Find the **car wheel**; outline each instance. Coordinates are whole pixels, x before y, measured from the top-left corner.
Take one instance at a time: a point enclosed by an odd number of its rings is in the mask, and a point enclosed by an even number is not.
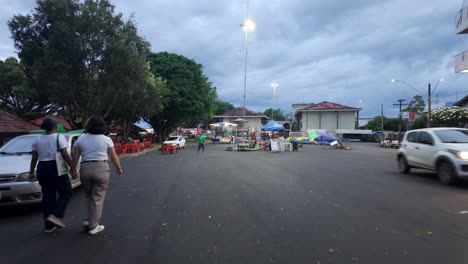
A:
[[[457,178],[455,174],[454,170],[451,164],[445,161],[442,161],[439,165],[437,170],[438,176],[440,182],[446,185],[453,185],[457,183]]]
[[[398,159],[398,166],[400,173],[407,174],[410,172],[411,168],[410,168],[406,159],[404,156],[400,156]]]

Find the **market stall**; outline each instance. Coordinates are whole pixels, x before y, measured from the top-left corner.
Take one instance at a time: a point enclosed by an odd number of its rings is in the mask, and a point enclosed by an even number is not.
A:
[[[237,127],[238,125],[233,123],[225,122],[220,122],[216,123],[210,124],[210,128],[211,128],[214,135],[212,142],[217,143],[232,143],[235,134],[238,134],[236,133]]]

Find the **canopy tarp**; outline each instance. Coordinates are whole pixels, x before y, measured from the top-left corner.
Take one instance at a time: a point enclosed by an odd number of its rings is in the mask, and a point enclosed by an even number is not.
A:
[[[327,145],[334,141],[335,141],[339,140],[337,138],[322,132],[318,131],[308,131],[308,137],[314,140],[319,144],[322,145]]]
[[[284,131],[285,129],[282,125],[277,122],[273,120],[266,124],[267,125],[262,126],[261,130],[266,131]]]
[[[216,123],[210,124],[210,126],[215,127],[237,127],[238,125],[233,123],[225,122],[220,122]]]

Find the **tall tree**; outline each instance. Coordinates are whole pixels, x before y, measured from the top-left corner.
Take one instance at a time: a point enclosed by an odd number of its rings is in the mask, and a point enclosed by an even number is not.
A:
[[[121,14],[115,14],[113,5],[107,0],[86,0],[82,2],[77,0],[37,0],[37,6],[31,15],[16,15],[8,23],[19,56],[25,67],[26,77],[37,93],[41,102],[56,104],[69,114],[72,120],[82,121],[88,116],[94,114],[109,116],[118,103],[128,98],[128,93],[138,97],[147,81],[149,72],[145,70],[146,64],[146,58],[149,53],[149,43],[139,36],[133,19],[124,22]]]
[[[264,115],[268,116],[270,119],[272,116],[272,112],[273,114],[273,120],[280,121],[282,121],[286,120],[286,117],[284,113],[280,108],[276,109],[269,108],[264,111]]]
[[[161,52],[162,53],[151,54],[148,58],[151,66],[151,70],[154,75],[165,80],[167,85],[161,92],[163,108],[162,112],[146,119],[154,128],[159,128],[161,136],[165,137],[167,133],[181,125],[191,126],[202,123],[207,123],[211,120],[213,113],[216,94],[216,90],[203,73],[203,67],[194,61],[183,56],[171,53]]]
[[[228,102],[222,101],[218,99],[214,103],[214,108],[213,113],[216,114],[221,114],[229,110],[234,109],[234,105]]]
[[[417,112],[419,113],[424,111],[425,107],[425,103],[423,97],[420,95],[415,95],[412,100],[408,103],[408,106],[404,109],[402,110],[405,112]]]
[[[20,115],[22,115],[26,113],[47,111],[52,107],[49,105],[40,104],[37,95],[33,89],[31,89],[27,82],[23,66],[18,61],[16,58],[11,57],[2,62],[0,59],[0,109]]]

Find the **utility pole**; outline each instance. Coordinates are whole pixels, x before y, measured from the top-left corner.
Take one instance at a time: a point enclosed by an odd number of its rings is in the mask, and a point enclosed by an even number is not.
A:
[[[427,128],[430,128],[431,126],[431,85],[432,84],[428,83],[428,104],[427,121]]]
[[[402,107],[408,105],[403,103],[407,99],[399,99],[397,104],[392,104],[395,106],[399,106],[399,116],[398,137],[399,142],[401,139],[402,123]]]
[[[385,139],[384,138],[384,119],[383,108],[383,104],[381,104],[381,126],[382,138],[381,140]]]

